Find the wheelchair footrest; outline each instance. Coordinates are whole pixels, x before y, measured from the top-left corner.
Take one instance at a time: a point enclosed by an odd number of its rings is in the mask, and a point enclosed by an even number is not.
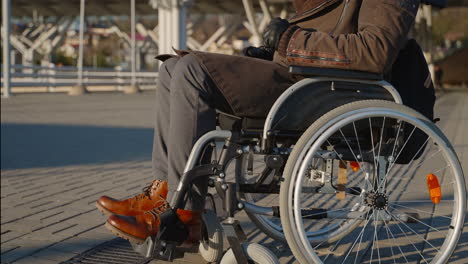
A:
[[[148,237],[143,244],[139,244],[131,243],[134,250],[147,258],[152,258],[168,261],[172,261],[176,258],[183,257],[184,253],[183,251],[177,249],[176,247],[182,244],[188,237],[188,231],[185,225],[179,218],[173,209],[170,208],[159,215],[160,224],[158,234],[153,237]]]
[[[132,247],[133,247],[134,251],[142,255],[148,259],[157,259],[172,262],[175,258],[184,258],[184,251],[178,250],[176,243],[172,242],[159,241],[156,237],[148,237],[143,244],[139,244],[131,243]]]

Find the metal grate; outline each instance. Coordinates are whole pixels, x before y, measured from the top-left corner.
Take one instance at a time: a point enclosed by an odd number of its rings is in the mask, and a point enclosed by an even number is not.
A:
[[[60,263],[63,264],[75,264],[79,263],[94,264],[144,264],[149,263],[152,259],[147,259],[135,252],[129,242],[125,240],[120,238],[114,239],[99,245],[98,246],[80,254],[67,261]]]

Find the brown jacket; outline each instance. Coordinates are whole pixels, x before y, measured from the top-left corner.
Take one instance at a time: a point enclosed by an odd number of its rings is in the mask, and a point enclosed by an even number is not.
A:
[[[412,25],[419,4],[419,0],[294,0],[297,13],[289,20],[293,25],[282,35],[278,51],[275,55],[274,62],[239,56],[233,56],[193,51],[192,53],[204,64],[209,74],[229,103],[233,113],[240,116],[259,117],[265,117],[274,102],[281,94],[285,90],[297,80],[294,76],[290,75],[286,66],[291,65],[299,65],[348,69],[382,73],[388,71],[395,60],[399,51],[405,43],[409,29]]]
[[[420,0],[294,0],[298,13],[288,21],[296,25],[289,28],[280,41],[280,46],[275,61],[285,65],[298,65],[349,69],[380,73],[388,71],[406,41],[408,33],[413,24]]]

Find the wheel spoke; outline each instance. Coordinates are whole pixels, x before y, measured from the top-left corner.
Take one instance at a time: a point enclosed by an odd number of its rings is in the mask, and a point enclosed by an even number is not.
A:
[[[440,171],[445,170],[447,168],[451,167],[451,165],[449,164],[444,167],[437,170],[431,173],[437,175]]]
[[[374,232],[372,238],[371,252],[370,259],[370,263],[372,263],[374,250],[375,240],[377,226],[376,225],[376,213],[374,213],[373,216]]]
[[[423,165],[424,162],[428,161],[434,157],[434,156],[440,152],[441,152],[441,149],[438,149],[437,151],[431,154],[428,158],[423,160],[419,162],[417,166],[413,169],[414,171]]]
[[[354,264],[356,264],[356,263],[359,253],[362,242],[363,236],[363,234],[359,240],[358,248],[356,252],[355,261],[354,259]],[[370,221],[370,218],[369,219]]]
[[[381,132],[380,136],[379,147],[378,153],[377,157],[379,157],[381,152],[382,141],[384,129],[385,127],[385,123],[386,117],[384,117],[383,120]]]
[[[427,261],[421,253],[414,244],[409,238],[406,234],[406,233],[397,222],[396,224],[397,226],[402,232],[406,238],[412,245],[414,248],[426,263],[428,263]],[[390,215],[392,214],[386,210],[386,212]]]
[[[326,140],[328,144],[332,149],[337,156],[340,160],[340,162],[341,160],[344,164],[345,162],[336,151],[335,149],[328,140]],[[366,174],[368,173],[361,168],[363,168],[360,164],[360,170],[363,170],[365,174],[366,172]],[[371,184],[369,180],[366,178],[368,177],[364,178],[367,180],[369,184]]]
[[[342,241],[343,237],[339,239],[331,249],[329,249],[327,254],[323,260],[323,262],[325,262],[333,251],[336,250],[336,249],[341,241]]]
[[[401,204],[391,203],[389,201],[389,204],[393,204],[392,205],[401,207],[413,210],[427,214],[431,215],[445,218],[449,219],[453,219],[451,217],[447,217],[447,216],[440,215],[426,211],[420,209],[412,208],[407,206],[399,205]]]
[[[410,227],[405,223],[398,218],[394,217],[396,220],[405,226],[416,235],[422,239],[422,240],[426,242],[435,249],[439,252],[441,251],[438,249],[427,240],[420,235],[413,229]],[[392,217],[394,216],[392,215],[391,215]]]
[[[399,250],[401,253],[407,264],[408,263],[409,263],[407,259],[405,254],[403,252],[400,246],[396,243],[395,244],[396,240],[394,236],[392,231],[391,230],[388,226],[386,222],[384,220],[384,226],[386,227],[387,231],[388,232],[389,232],[392,237],[393,243],[395,245],[399,248]]]
[[[359,151],[361,158],[361,160],[363,160],[363,156],[362,149],[361,150],[360,142],[358,138],[357,131],[355,126],[355,122],[351,122],[353,123],[353,126],[355,134],[356,139],[358,146]]]
[[[432,201],[428,200],[406,200],[404,201],[392,201],[393,204],[408,203],[427,203]],[[455,201],[453,200],[442,200],[439,202],[448,202],[452,203]]]
[[[398,159],[404,149],[409,141],[409,140],[413,134],[416,128],[416,126],[414,126],[410,134],[403,145],[396,157],[390,165],[387,171],[387,173],[385,177],[387,176],[394,165]]]
[[[317,244],[314,248],[314,251],[316,249],[326,242],[326,240],[323,240],[321,243]],[[337,219],[340,215],[335,216],[334,218],[330,219],[329,223],[330,222],[331,222]]]
[[[430,139],[430,137],[427,137],[427,139],[425,141],[418,150],[413,156],[411,159],[412,160],[414,160],[419,153],[424,149],[424,147]]]
[[[378,222],[375,219],[374,221],[375,229],[374,234],[375,232],[375,239],[377,248],[377,252],[379,264],[381,263],[380,251],[379,242],[378,236],[377,227]],[[378,213],[376,217],[377,219],[378,217]],[[381,211],[377,212],[380,213],[380,212]],[[380,228],[379,229],[380,231]]]
[[[396,162],[401,152],[401,149],[397,157],[389,167],[387,170],[385,177],[386,180],[388,176],[389,175],[391,170],[393,166]],[[412,160],[416,159],[415,158],[423,148],[429,140],[430,138],[429,136],[424,143],[421,146],[411,159]],[[414,126],[412,133],[411,132],[410,136],[410,138],[413,133],[415,128]],[[421,161],[420,166],[424,162],[424,161],[425,160]],[[406,145],[406,141],[405,144],[402,149],[402,151],[405,145]],[[414,171],[417,169],[413,169]],[[418,166],[417,168],[419,168]],[[381,187],[380,185],[379,187]],[[409,140],[409,137],[408,138]],[[392,155],[393,157],[393,154]]]
[[[388,229],[387,229],[385,225],[385,221],[383,221],[384,223],[384,227],[386,231],[387,238],[390,242],[391,240]],[[395,256],[395,254],[393,250],[393,245],[390,245],[390,249],[392,257],[393,256]],[[393,262],[396,264],[396,262],[395,258],[393,258]]]
[[[335,149],[330,142],[330,141],[327,140],[328,145],[333,149],[333,153],[334,151],[336,155],[340,160],[341,162],[346,163],[341,157],[340,154],[337,153]],[[361,166],[361,163],[359,163],[359,169],[365,173],[365,174],[369,174],[366,172],[368,171],[363,168],[366,166]],[[365,179],[370,183],[369,179],[366,177]],[[353,157],[356,158],[356,156]],[[354,156],[354,153],[353,154]]]
[[[377,168],[376,158],[375,154],[374,137],[373,138],[372,124],[370,116],[368,119],[369,119],[369,125],[371,140],[372,150],[373,156],[373,160],[374,168]]]
[[[367,220],[355,241],[353,243],[351,247],[348,251],[348,252],[345,257],[345,258],[342,262],[342,264],[344,263],[349,256],[349,255],[354,248],[356,244],[360,237],[362,237],[364,233],[364,231],[370,221],[373,214],[372,212],[372,215]]]
[[[408,214],[406,214],[407,216],[408,217],[409,217],[414,220],[430,228],[439,232],[444,232],[440,230],[427,224],[420,220]],[[391,206],[388,206],[394,210],[404,213],[406,212],[404,212]]]
[[[364,171],[364,173],[366,173],[368,172],[364,169],[363,168],[360,161],[357,158],[348,141],[344,135],[344,134],[340,128],[339,130],[348,147],[352,154],[355,159],[359,164],[360,169]]]
[[[394,157],[394,154],[396,147],[397,140],[399,137],[400,132],[402,123],[404,122],[401,120],[396,121],[398,122],[399,121],[399,126],[398,128],[396,137],[394,143],[391,156]]]

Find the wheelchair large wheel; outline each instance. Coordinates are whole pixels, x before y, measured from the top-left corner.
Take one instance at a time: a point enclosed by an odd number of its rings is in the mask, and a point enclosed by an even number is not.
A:
[[[432,263],[446,263],[455,249],[462,231],[466,209],[466,190],[462,169],[455,152],[447,139],[434,123],[410,108],[387,101],[367,100],[352,103],[336,108],[313,123],[296,144],[286,165],[280,192],[280,210],[282,226],[289,246],[300,263]],[[354,221],[353,228],[339,226],[334,232],[347,235],[324,247],[324,243],[311,244],[307,233],[330,226],[344,218]],[[316,171],[311,165],[318,156],[328,163],[322,178],[314,178]],[[354,169],[355,173],[342,173],[350,167]],[[359,210],[351,210],[356,204],[360,206]],[[309,188],[309,184],[315,184],[316,188]],[[317,199],[324,199],[319,205]],[[329,239],[324,236],[322,243]]]

